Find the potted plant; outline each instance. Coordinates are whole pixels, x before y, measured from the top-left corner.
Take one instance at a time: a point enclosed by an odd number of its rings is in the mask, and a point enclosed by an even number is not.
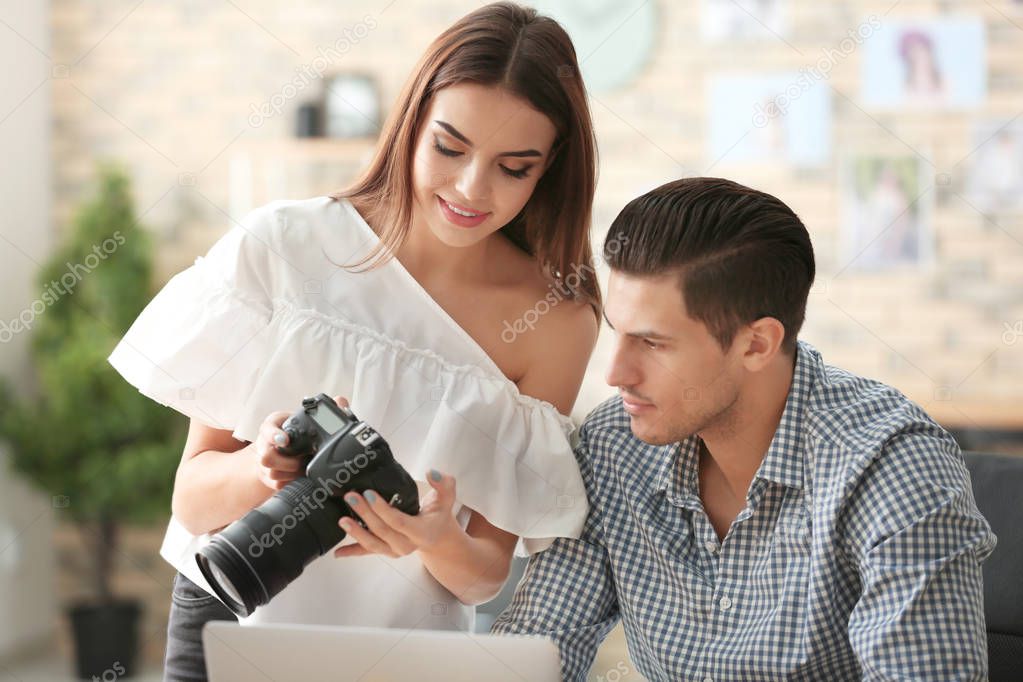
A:
[[[128,178],[113,166],[101,166],[99,194],[78,212],[71,235],[39,272],[40,296],[19,319],[26,333],[31,333],[31,355],[38,382],[38,396],[16,396],[9,383],[0,376],[0,438],[8,442],[13,467],[51,497],[57,510],[76,524],[89,549],[91,599],[67,606],[75,637],[78,675],[86,678],[130,675],[136,664],[140,602],[116,597],[111,586],[118,553],[118,528],[125,523],[143,523],[168,515],[174,477],[187,429],[187,420],[145,397],[118,375],[105,359],[150,298],[152,263],[150,237],[137,223]]]

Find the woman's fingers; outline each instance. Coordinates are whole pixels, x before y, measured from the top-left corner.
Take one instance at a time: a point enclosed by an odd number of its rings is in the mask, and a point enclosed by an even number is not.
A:
[[[282,432],[281,427],[290,415],[287,411],[277,411],[268,415],[264,420],[260,426],[260,434]]]
[[[260,467],[259,478],[262,483],[267,487],[274,490],[280,490],[288,484],[301,476],[301,472],[286,472]]]
[[[261,464],[265,467],[272,470],[290,473],[295,473],[304,469],[305,462],[299,457],[293,457],[280,454],[271,448],[267,448],[263,453],[260,460]]]
[[[364,498],[369,500],[372,495],[372,501],[368,504],[371,510],[387,527],[416,544],[419,540],[415,525],[416,517],[408,515],[392,506],[374,491],[366,491]]]
[[[356,556],[364,556],[372,554],[358,543],[354,544],[346,545],[339,548],[334,551],[334,556],[338,558]]]
[[[278,447],[282,447],[287,445],[289,441],[288,435],[281,427],[289,415],[285,412],[273,412],[265,419],[260,426],[258,434],[258,440],[261,446],[274,450]]]
[[[268,441],[272,439],[273,434],[278,433],[284,433],[280,428],[290,415],[290,413],[282,411],[278,411],[272,413],[266,417],[260,427],[260,434],[266,436]]]
[[[289,440],[287,435],[280,427],[289,416],[288,412],[279,411],[271,414],[261,423],[256,442],[256,453],[258,457],[258,477],[261,483],[270,489],[279,490],[303,474],[305,463],[302,458],[289,456],[280,453],[277,448],[287,445]]]
[[[271,480],[284,481],[290,481],[302,476],[302,471],[286,471],[278,469],[268,469],[268,476]]]
[[[456,499],[456,482],[454,477],[443,473],[435,469],[431,469],[427,477],[429,483],[434,491],[436,491],[436,501],[439,507],[443,509],[452,509]]]
[[[349,517],[342,517],[339,522],[340,527],[349,535],[368,553],[382,554],[391,557],[395,557],[400,556],[389,544],[380,538],[371,531],[365,528]]]
[[[378,539],[387,545],[395,556],[402,556],[414,550],[414,545],[399,530],[383,519],[376,509],[384,511],[381,506],[387,506],[374,491],[366,491],[364,496],[354,492],[346,494],[344,499],[353,510],[365,524],[369,531]],[[370,549],[370,547],[360,541],[360,543]],[[387,507],[389,511],[397,511],[391,509]],[[385,516],[391,517],[385,512]]]
[[[335,553],[336,557],[352,556],[373,553],[394,557],[403,556],[417,550],[435,549],[464,531],[450,512],[455,498],[455,479],[431,470],[430,482],[433,487],[428,496],[433,500],[422,507],[419,515],[409,515],[389,505],[386,499],[375,491],[367,490],[363,495],[353,492],[346,494],[344,499],[353,511],[365,523],[365,528],[344,517],[340,524],[357,542],[362,550],[339,548]]]

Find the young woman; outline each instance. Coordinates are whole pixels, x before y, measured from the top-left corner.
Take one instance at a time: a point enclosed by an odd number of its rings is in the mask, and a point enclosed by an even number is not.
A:
[[[586,513],[586,497],[570,446],[570,412],[596,339],[601,301],[592,268],[588,233],[595,182],[596,146],[574,48],[558,23],[511,3],[497,3],[472,12],[438,37],[416,67],[382,132],[376,157],[355,185],[330,197],[272,203],[252,212],[153,299],[109,358],[114,367],[143,393],[192,417],[175,484],[172,519],[161,554],[178,568],[169,630],[166,677],[190,680],[204,676],[199,632],[206,619],[232,617],[208,592],[192,556],[211,535],[267,499],[302,472],[273,446],[287,441],[279,427],[305,396],[323,391],[350,399],[352,411],[379,431],[425,493],[421,514],[413,518],[389,508],[370,491],[349,501],[368,527],[346,526],[349,536],[335,554],[322,557],[246,622],[284,622],[468,630],[475,605],[496,595],[505,579],[518,538],[527,551],[542,551],[556,536],[578,536]]]

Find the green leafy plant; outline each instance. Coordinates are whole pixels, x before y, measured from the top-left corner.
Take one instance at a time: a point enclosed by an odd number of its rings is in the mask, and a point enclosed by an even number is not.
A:
[[[175,472],[187,429],[187,419],[143,396],[111,367],[105,359],[151,297],[152,252],[149,234],[138,226],[128,178],[117,168],[106,164],[100,168],[99,192],[77,214],[70,236],[38,273],[40,297],[30,309],[31,355],[39,386],[38,397],[17,396],[9,383],[0,377],[0,437],[8,442],[13,467],[53,498],[55,507],[78,524],[91,550],[92,582],[97,600],[107,604],[113,600],[111,585],[121,523],[142,523],[168,516]]]

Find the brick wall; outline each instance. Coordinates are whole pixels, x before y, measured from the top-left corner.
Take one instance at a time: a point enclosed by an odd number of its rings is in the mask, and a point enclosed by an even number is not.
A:
[[[964,197],[976,121],[1013,118],[1023,107],[1023,45],[1010,3],[902,2],[889,12],[889,3],[851,2],[826,13],[810,3],[794,2],[784,38],[769,36],[742,46],[709,42],[699,37],[700,3],[660,3],[654,51],[644,71],[628,87],[593,95],[592,107],[600,142],[602,162],[593,233],[598,245],[621,205],[641,191],[683,174],[720,174],[777,194],[796,209],[812,232],[820,271],[804,334],[833,363],[894,384],[951,425],[1019,427],[1023,346],[1002,340],[1023,316],[1023,227],[1019,214],[984,217]],[[210,4],[191,0],[164,4],[53,2],[53,81],[57,226],[60,230],[87,189],[97,157],[116,157],[131,170],[144,223],[161,237],[160,274],[166,278],[204,250],[246,209],[273,198],[309,196],[339,187],[354,175],[372,152],[372,141],[289,143],[296,105],[321,93],[321,82],[307,77],[317,67],[375,74],[385,113],[412,65],[432,37],[475,4],[464,2],[307,2],[297,6],[266,1]],[[832,162],[809,171],[781,163],[753,165],[708,158],[708,88],[719,75],[797,70],[809,67],[870,15],[883,22],[913,17],[937,17],[950,10],[983,18],[986,29],[990,79],[984,105],[964,112],[875,113],[859,105],[862,47],[837,60],[827,77],[833,115]],[[842,158],[863,153],[919,152],[926,174],[921,183],[932,201],[936,248],[934,266],[897,274],[857,274],[838,251]],[[609,346],[605,334],[577,410],[580,415],[609,393],[599,377]],[[253,123],[252,111],[268,102],[283,103],[281,112]]]

